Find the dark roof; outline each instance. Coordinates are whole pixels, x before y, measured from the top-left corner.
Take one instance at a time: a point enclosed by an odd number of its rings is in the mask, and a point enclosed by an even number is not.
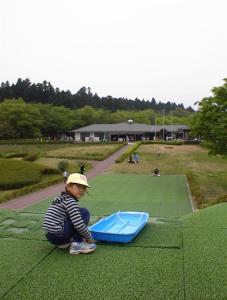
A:
[[[85,132],[110,132],[119,133],[117,132],[124,133],[135,133],[152,132],[159,131],[164,128],[163,127],[162,125],[150,125],[139,123],[130,123],[124,122],[126,123],[108,124],[95,124],[86,126],[78,129],[73,130],[71,131],[76,133],[76,132],[80,133]],[[171,132],[175,132],[184,129],[189,129],[187,125],[164,125],[164,127],[167,131]]]

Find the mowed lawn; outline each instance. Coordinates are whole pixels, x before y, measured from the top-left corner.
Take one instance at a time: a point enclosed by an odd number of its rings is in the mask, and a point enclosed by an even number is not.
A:
[[[49,244],[45,239],[42,233],[41,228],[43,213],[48,205],[50,199],[29,207],[22,212],[0,211],[0,254],[2,260],[0,278],[0,299],[91,299],[153,299],[157,300],[166,299],[225,299],[225,279],[224,254],[227,246],[225,237],[227,232],[227,207],[226,203],[221,204],[193,213],[184,176],[162,176],[158,178],[148,175],[108,174],[97,177],[89,182],[92,187],[85,199],[81,201],[81,206],[87,206],[91,211],[93,217],[102,216],[120,210],[131,210],[148,211],[151,217],[144,229],[133,242],[125,245],[98,243],[96,252],[88,255],[70,255],[67,250],[60,250]]]

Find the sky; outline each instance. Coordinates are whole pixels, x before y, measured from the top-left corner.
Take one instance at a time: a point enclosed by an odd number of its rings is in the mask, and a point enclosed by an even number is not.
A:
[[[224,85],[223,78],[227,78],[227,1],[223,0],[66,0],[19,0],[1,0],[0,17],[0,82],[16,83],[18,78],[24,79],[29,78],[34,83],[49,81],[55,87],[75,93],[83,86],[90,87],[92,92],[101,96],[123,97],[131,99],[151,100],[153,96],[157,101],[183,103],[185,107],[191,106],[196,109],[195,102],[212,95],[211,90],[214,86]]]

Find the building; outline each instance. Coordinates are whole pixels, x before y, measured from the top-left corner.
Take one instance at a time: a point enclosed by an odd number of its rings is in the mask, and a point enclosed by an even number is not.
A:
[[[128,120],[128,122],[119,123],[115,124],[96,124],[87,126],[77,129],[71,131],[72,136],[75,141],[86,141],[84,142],[92,141],[96,142],[101,141],[129,141],[152,140],[159,140],[182,139],[188,139],[189,133],[189,129],[187,125],[150,125],[138,123],[134,123],[132,120]]]

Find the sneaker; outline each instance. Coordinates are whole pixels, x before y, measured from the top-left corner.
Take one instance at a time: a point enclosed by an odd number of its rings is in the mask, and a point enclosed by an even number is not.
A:
[[[84,254],[92,252],[96,249],[96,244],[91,244],[84,242],[79,243],[77,242],[72,242],[70,248],[69,253],[72,254],[78,254],[82,253]]]
[[[60,249],[65,249],[69,247],[70,245],[70,243],[65,243],[67,244],[63,244],[56,246]]]

